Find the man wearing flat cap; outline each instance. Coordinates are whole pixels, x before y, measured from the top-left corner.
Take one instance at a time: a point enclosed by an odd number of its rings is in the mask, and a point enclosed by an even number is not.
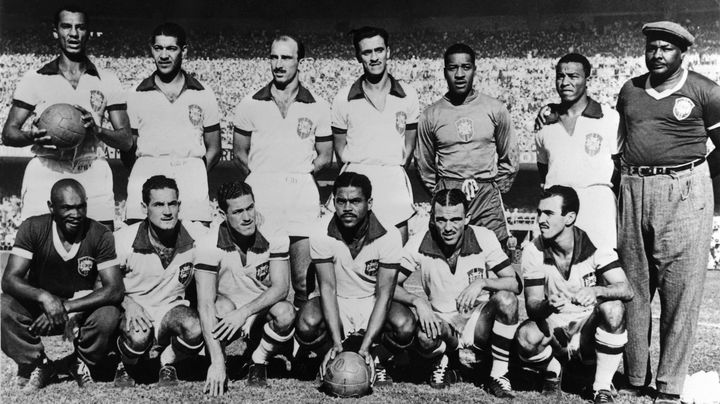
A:
[[[627,392],[636,395],[645,394],[652,377],[649,367],[649,334],[652,326],[650,302],[658,289],[662,303],[660,318],[661,348],[656,378],[657,396],[654,403],[679,403],[692,352],[694,336],[706,273],[708,243],[711,236],[713,209],[713,191],[710,173],[716,174],[720,166],[718,149],[707,155],[707,137],[720,147],[720,87],[710,79],[681,67],[686,51],[695,39],[685,28],[673,22],[663,21],[645,24],[641,30],[646,37],[645,58],[648,73],[631,79],[621,89],[617,105],[621,120],[618,133],[621,168],[621,181],[619,199],[618,252],[636,296],[627,305],[628,343],[626,349],[625,371],[629,382]]]

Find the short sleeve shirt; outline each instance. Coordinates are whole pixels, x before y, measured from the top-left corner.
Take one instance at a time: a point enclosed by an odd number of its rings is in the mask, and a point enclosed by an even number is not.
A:
[[[393,226],[384,227],[378,220],[372,212],[365,242],[354,258],[349,247],[339,234],[338,226],[333,214],[324,231],[319,231],[310,237],[311,260],[315,263],[333,263],[335,272],[337,297],[345,298],[362,298],[374,296],[377,280],[377,274],[380,267],[397,269],[402,251],[402,243],[399,231]]]
[[[390,76],[391,88],[387,96],[384,110],[380,111],[371,104],[366,97],[362,86],[363,76],[350,86],[340,90],[334,100],[332,107],[332,123],[333,133],[346,134],[347,145],[341,153],[342,161],[352,163],[379,165],[403,165],[404,138],[406,130],[416,130],[419,114],[419,103],[417,94],[412,86],[399,82]]]
[[[235,133],[242,136],[250,136],[249,169],[253,172],[277,172],[303,174],[311,173],[313,169],[313,161],[316,156],[315,142],[333,141],[330,125],[330,107],[327,102],[301,85],[295,99],[290,106],[284,118],[271,95],[271,83],[250,96],[245,97],[236,108],[232,120]]]
[[[483,227],[471,226],[466,226],[461,243],[459,256],[454,269],[451,269],[445,256],[430,231],[413,236],[403,249],[403,256],[400,263],[401,270],[408,275],[415,271],[419,271],[422,286],[434,310],[438,312],[449,313],[457,311],[456,299],[463,290],[477,279],[497,278],[498,272],[510,266],[510,262],[493,232]],[[489,301],[489,292],[481,295],[479,301]]]
[[[184,71],[185,84],[178,98],[172,103],[155,84],[154,74],[144,80],[128,96],[128,111],[131,127],[137,136],[137,157],[158,157],[162,156],[177,158],[189,157],[202,158],[206,152],[204,133],[220,130],[219,109],[214,92]]]
[[[93,290],[99,271],[105,270],[118,264],[112,233],[107,228],[91,219],[86,219],[84,230],[79,242],[72,245],[69,251],[65,249],[59,236],[57,227],[50,214],[30,217],[20,225],[11,254],[31,260],[28,277],[29,283],[33,286],[47,291],[63,299],[69,299],[78,291]]]
[[[254,242],[244,255],[233,239],[228,224],[224,222],[217,227],[211,228],[207,235],[198,241],[198,250],[195,262],[195,270],[203,271],[217,276],[217,290],[220,295],[231,297],[233,301],[248,303],[256,298],[270,288],[271,282],[269,272],[271,260],[289,260],[289,240],[286,234],[279,231],[273,232],[266,238],[260,230],[256,232]]]

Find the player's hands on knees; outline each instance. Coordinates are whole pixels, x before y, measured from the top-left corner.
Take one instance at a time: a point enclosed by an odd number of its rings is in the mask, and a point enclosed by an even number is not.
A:
[[[556,122],[559,118],[559,114],[555,111],[554,112],[553,104],[549,104],[544,106],[539,110],[534,122],[534,130],[537,131],[541,129],[546,125]]]
[[[80,325],[82,317],[82,313],[78,312],[68,314],[68,320],[65,325],[63,333],[63,339],[67,341],[72,341],[79,336]]]
[[[146,332],[152,328],[152,320],[145,310],[140,305],[132,301],[125,306],[126,331]]]
[[[249,315],[243,308],[239,308],[230,312],[220,319],[220,320],[212,332],[213,334],[213,338],[220,341],[225,340],[229,341],[238,331],[240,337],[244,337],[244,333],[242,327],[246,322]]]
[[[68,315],[63,300],[56,296],[50,293],[43,293],[40,299],[43,311],[49,323],[51,329],[61,328],[68,320]]]
[[[427,300],[418,298],[414,305],[416,309],[418,317],[418,321],[421,329],[429,338],[434,339],[441,337],[442,327],[442,320],[434,313],[430,304]]]
[[[85,128],[89,133],[98,134],[96,133],[100,131],[96,124],[92,115],[93,114],[82,107],[82,106],[76,104],[72,105],[81,112],[82,121]]]
[[[42,314],[35,319],[28,329],[33,335],[38,336],[42,336],[49,335],[54,328],[51,324],[50,320],[46,314]]]
[[[468,285],[456,298],[456,305],[459,312],[465,313],[470,312],[478,304],[477,300],[482,293],[485,285],[485,282],[479,279]]]
[[[463,183],[461,187],[462,192],[465,194],[467,200],[470,201],[474,199],[476,195],[479,188],[477,182],[473,179],[466,179]]]
[[[213,397],[217,397],[224,394],[228,387],[226,368],[224,363],[211,363],[208,369],[206,379],[203,390],[203,392],[208,394]]]
[[[548,303],[552,309],[554,313],[558,313],[568,304],[571,302],[562,294],[555,293],[550,295],[548,299]]]
[[[595,305],[597,302],[597,295],[595,289],[591,287],[586,287],[579,290],[571,299],[572,303],[580,305],[586,307]]]
[[[372,356],[369,351],[369,350],[360,348],[362,349],[358,350],[358,354],[362,356],[364,359],[366,364],[369,366],[371,374],[370,375],[371,385],[373,385],[374,384],[376,375],[375,370],[374,361]]]

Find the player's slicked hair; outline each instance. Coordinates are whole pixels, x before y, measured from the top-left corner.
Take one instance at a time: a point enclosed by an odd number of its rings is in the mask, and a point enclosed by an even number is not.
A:
[[[557,196],[562,197],[561,213],[563,216],[570,212],[578,213],[580,205],[578,196],[575,190],[570,187],[558,185],[555,185],[542,192],[540,198],[541,200]]]
[[[295,36],[287,34],[282,34],[275,37],[272,42],[273,43],[280,41],[294,41],[297,46],[297,57],[299,61],[305,57],[306,49],[304,43]]]
[[[578,63],[582,65],[585,74],[585,78],[590,77],[592,67],[588,59],[584,56],[580,54],[576,53],[568,53],[559,59],[556,65],[556,72],[560,68],[561,64],[570,63]]]
[[[142,187],[142,200],[146,205],[150,203],[150,194],[151,190],[168,189],[174,190],[179,199],[179,190],[176,181],[163,175],[156,175],[151,177],[146,180]]]
[[[86,192],[84,188],[77,180],[70,178],[64,178],[54,183],[51,189],[50,196],[50,201],[54,204],[57,202],[60,195],[60,191],[69,187],[79,193],[83,200],[86,200]]]
[[[355,51],[356,57],[360,58],[360,47],[359,43],[364,39],[371,38],[377,36],[379,36],[383,38],[386,47],[389,47],[389,35],[387,31],[381,28],[368,26],[364,26],[359,28],[351,30],[353,44]]]
[[[431,203],[431,218],[434,218],[436,204],[440,206],[446,207],[460,205],[464,206],[464,210],[467,214],[468,208],[468,203],[464,193],[460,189],[455,188],[451,189],[444,189],[437,192],[433,197]]]
[[[53,27],[57,28],[60,21],[60,14],[64,11],[74,13],[79,13],[83,14],[86,27],[89,23],[89,18],[88,14],[85,9],[75,4],[68,4],[56,9],[54,16],[53,23]]]
[[[151,35],[150,40],[150,45],[153,45],[157,36],[161,36],[175,37],[178,46],[183,47],[187,45],[187,35],[185,30],[179,25],[175,23],[170,22],[166,22],[161,24],[154,28]]]
[[[448,57],[454,54],[465,54],[469,55],[474,66],[476,58],[476,53],[470,46],[463,43],[455,43],[446,49],[443,57],[444,59],[444,63],[447,63]]]
[[[220,208],[223,212],[227,213],[228,204],[227,200],[238,198],[245,195],[249,195],[255,200],[251,185],[241,181],[234,181],[222,184],[217,191],[217,201]]]
[[[372,196],[372,186],[368,177],[362,174],[346,171],[339,175],[336,179],[333,185],[333,194],[337,195],[338,188],[351,187],[355,187],[360,189],[367,200],[369,200]]]

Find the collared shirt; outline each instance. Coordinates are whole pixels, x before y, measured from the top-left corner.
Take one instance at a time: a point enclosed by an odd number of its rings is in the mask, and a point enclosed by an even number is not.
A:
[[[177,158],[190,157],[203,158],[206,152],[204,133],[220,131],[219,108],[214,92],[182,70],[185,79],[184,86],[176,100],[172,103],[155,83],[155,73],[141,82],[128,96],[128,114],[132,130],[137,136],[137,157],[147,156],[152,157],[164,156]]]
[[[244,254],[233,240],[232,233],[227,222],[222,222],[218,227],[212,227],[208,233],[198,241],[198,249],[195,261],[195,270],[209,273],[217,276],[217,292],[224,296],[232,297],[232,301],[241,301],[245,304],[253,300],[270,288],[271,284],[271,279],[269,275],[270,261],[289,259],[289,237],[281,231],[269,231],[267,239],[260,230],[256,231],[253,245],[248,248]]]
[[[536,145],[537,162],[549,166],[545,184],[546,189],[554,185],[561,185],[580,188],[596,185],[605,185],[612,188],[611,179],[614,167],[611,156],[617,153],[617,131],[619,120],[619,116],[617,112],[607,106],[603,106],[590,98],[585,109],[577,119],[573,133],[568,133],[561,122],[546,125],[537,134],[535,139]]]
[[[566,278],[558,269],[549,246],[540,235],[524,247],[522,254],[522,272],[526,287],[543,286],[546,298],[554,294],[561,294],[569,300],[582,288],[595,286],[602,283],[597,280],[606,272],[620,266],[616,252],[612,249],[598,250],[584,231],[574,226],[574,246],[569,271]],[[589,313],[594,310],[593,306],[586,307],[569,303],[562,308],[561,313]]]
[[[502,193],[508,191],[519,169],[519,152],[517,139],[507,108],[499,101],[476,91],[461,105],[453,105],[446,96],[429,106],[420,117],[416,155],[418,170],[423,181],[428,189],[433,189],[438,178],[462,180],[471,178],[485,180],[495,179],[500,185],[506,185],[507,189],[501,188]]]
[[[193,263],[195,256],[195,240],[205,234],[207,230],[204,226],[193,222],[178,222],[180,227],[174,247],[175,253],[168,265],[164,267],[160,257],[157,253],[150,239],[149,224],[146,220],[116,231],[115,242],[120,266],[124,274],[125,293],[141,306],[146,307],[156,307],[168,304],[184,298],[186,288],[192,279],[193,273]]]
[[[18,83],[13,96],[13,105],[35,113],[38,118],[49,106],[60,103],[79,105],[91,113],[97,126],[102,126],[105,111],[126,110],[125,93],[117,76],[111,71],[98,68],[88,59],[85,60],[85,72],[81,75],[77,87],[73,88],[69,81],[59,72],[59,57],[37,70],[28,71]],[[36,155],[55,159],[79,161],[88,160],[104,157],[103,143],[95,136],[87,136],[79,148],[71,153],[41,147],[33,144],[32,150]]]
[[[363,77],[361,77],[350,86],[340,90],[334,100],[332,107],[332,128],[334,134],[346,134],[347,143],[341,154],[342,162],[378,165],[404,165],[403,159],[405,131],[416,129],[419,115],[419,103],[417,93],[411,85],[402,84],[389,75],[391,85],[389,93],[386,98],[384,111],[379,111],[369,102],[362,87]]]
[[[419,271],[422,285],[434,310],[438,312],[447,313],[457,312],[456,299],[463,290],[477,279],[497,278],[498,272],[510,266],[510,262],[493,232],[483,227],[469,225],[465,228],[454,269],[449,265],[448,260],[430,231],[417,234],[410,239],[403,250],[403,255],[400,263],[401,269],[408,276],[415,271]],[[490,296],[488,291],[480,296],[479,301],[488,301]]]
[[[370,214],[368,228],[361,246],[356,256],[352,255],[350,249],[343,239],[337,223],[334,219],[335,215],[331,215],[323,231],[319,231],[310,236],[311,260],[315,263],[333,263],[335,272],[337,296],[345,298],[361,298],[374,296],[379,267],[397,269],[399,263],[402,247],[402,243],[399,231],[394,226],[386,227],[381,224],[371,211]]]
[[[333,141],[330,126],[330,106],[326,101],[301,85],[294,100],[290,105],[284,118],[271,95],[272,82],[250,96],[246,96],[236,108],[232,121],[236,133],[242,136],[251,136],[248,168],[253,172],[276,172],[304,174],[313,172],[313,161],[316,155],[315,142]]]
[[[20,225],[11,254],[30,260],[30,266],[28,274],[28,282],[33,286],[47,291],[63,299],[70,299],[78,291],[93,290],[99,272],[118,264],[115,251],[115,244],[111,233],[106,227],[91,219],[86,219],[80,240],[71,246],[70,251],[66,250],[60,238],[57,227],[50,214],[45,214],[28,218]]]
[[[670,166],[684,164],[703,157],[707,154],[707,139],[709,135],[716,145],[720,145],[720,86],[706,77],[692,71],[684,70],[682,78],[676,86],[659,93],[649,85],[649,73],[632,79],[625,83],[618,96],[617,107],[621,120],[619,131],[620,152],[625,163],[632,166]]]

